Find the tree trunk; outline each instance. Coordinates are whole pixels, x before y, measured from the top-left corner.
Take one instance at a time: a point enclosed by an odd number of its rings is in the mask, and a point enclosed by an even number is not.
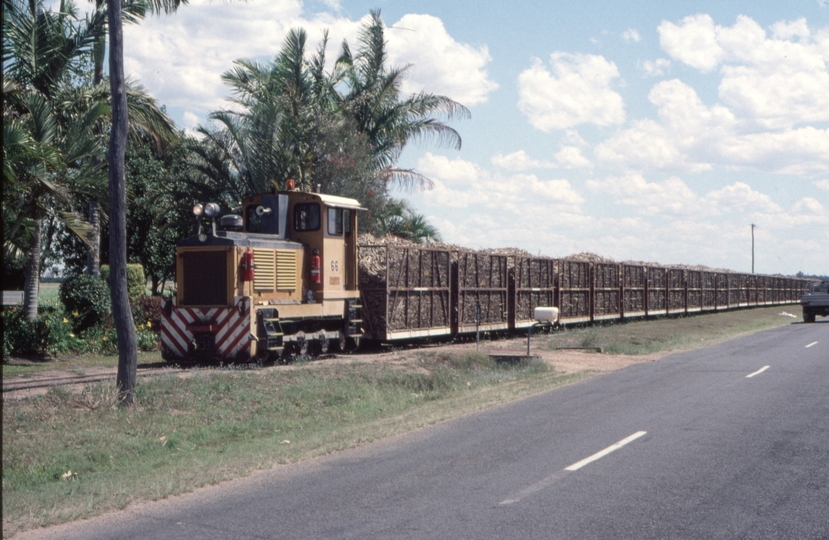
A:
[[[96,277],[100,277],[100,226],[98,205],[96,201],[89,202],[89,221],[93,228],[92,235],[90,241],[92,248],[87,248],[87,273]],[[93,48],[93,58],[94,62],[93,75],[93,86],[97,87],[103,81],[104,75],[104,71],[103,67],[104,63],[106,48],[106,36],[102,35],[96,39]],[[96,5],[97,9],[102,9],[101,0],[97,0]],[[99,157],[92,157],[93,164],[99,163]]]
[[[87,273],[96,277],[100,277],[100,266],[99,262],[100,256],[100,229],[99,212],[97,203],[93,201],[89,203],[88,218],[93,230],[90,238],[91,248],[87,248]]]
[[[38,302],[40,271],[41,245],[42,243],[42,218],[35,219],[35,228],[26,267],[25,274],[24,309],[26,313],[28,321],[33,322],[36,320],[38,312]]]
[[[133,405],[137,363],[137,340],[128,296],[127,277],[125,154],[128,125],[126,93],[123,63],[123,35],[120,0],[107,0],[109,35],[109,66],[112,101],[112,126],[109,149],[110,255],[110,285],[113,315],[118,339],[119,357],[117,379],[120,404],[128,406]]]

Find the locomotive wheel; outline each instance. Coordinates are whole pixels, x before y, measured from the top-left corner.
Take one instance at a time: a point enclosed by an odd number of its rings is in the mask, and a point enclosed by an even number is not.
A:
[[[296,334],[296,341],[294,347],[295,354],[298,356],[307,356],[309,349],[309,343],[305,336],[304,332],[301,331]]]
[[[344,332],[340,332],[339,337],[336,344],[338,351],[343,352],[347,352],[348,343],[347,338]]]
[[[263,351],[257,351],[257,354],[251,360],[259,367],[264,367],[272,364],[272,356],[267,349]]]
[[[330,343],[325,333],[320,333],[318,343],[316,348],[320,354],[324,354],[328,353]]]
[[[360,343],[360,337],[348,337],[347,339],[348,347],[348,351],[350,352],[354,352],[359,349]]]

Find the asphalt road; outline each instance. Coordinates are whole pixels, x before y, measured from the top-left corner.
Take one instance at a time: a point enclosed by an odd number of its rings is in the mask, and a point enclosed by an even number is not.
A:
[[[797,324],[623,369],[466,417],[311,462],[284,467],[188,495],[40,533],[39,537],[98,539],[222,539],[241,538],[340,539],[433,538],[658,539],[671,538],[829,539],[829,321],[813,324]]]

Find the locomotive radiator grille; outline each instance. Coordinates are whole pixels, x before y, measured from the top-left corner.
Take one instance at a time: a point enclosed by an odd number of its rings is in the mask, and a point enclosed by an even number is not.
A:
[[[276,279],[276,264],[273,250],[265,249],[253,249],[254,259],[254,277],[253,286],[254,290],[265,291],[274,290]]]
[[[297,264],[296,255],[297,251],[293,250],[276,250],[276,289],[283,291],[291,291],[296,290],[297,274]]]
[[[179,285],[183,291],[182,305],[190,306],[199,305],[211,306],[227,305],[228,276],[227,267],[228,250],[207,250],[205,251],[189,251],[181,253],[183,274]]]

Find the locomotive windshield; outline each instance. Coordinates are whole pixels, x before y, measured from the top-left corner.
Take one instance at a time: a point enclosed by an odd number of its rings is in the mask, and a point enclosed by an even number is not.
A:
[[[252,233],[279,234],[279,208],[278,197],[274,195],[263,195],[260,204],[251,204],[245,207],[245,217],[246,231]]]
[[[294,229],[297,231],[315,231],[320,229],[320,205],[317,203],[299,203],[294,205]]]

